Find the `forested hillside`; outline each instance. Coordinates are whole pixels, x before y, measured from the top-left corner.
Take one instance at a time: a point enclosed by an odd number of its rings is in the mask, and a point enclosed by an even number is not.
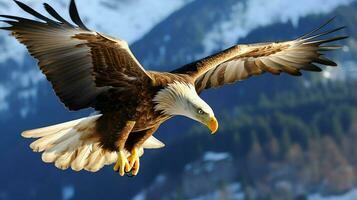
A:
[[[205,180],[210,177],[218,178],[225,173],[232,174],[229,181],[223,179],[210,186],[210,191],[238,182],[242,184],[246,197],[270,199],[290,199],[307,195],[311,193],[320,193],[325,195],[338,194],[345,192],[353,188],[357,183],[357,155],[356,147],[357,141],[357,82],[327,82],[311,86],[297,85],[291,89],[270,95],[263,95],[256,101],[248,105],[236,106],[233,112],[226,111],[221,120],[221,127],[218,134],[210,138],[205,128],[194,128],[190,134],[179,139],[168,147],[155,157],[148,168],[156,174],[165,174],[167,180],[178,180],[161,189],[157,189],[148,195],[163,194],[176,198],[177,191],[181,191],[184,198],[194,198],[190,194],[190,189],[183,190],[183,179],[198,179],[199,175],[187,177],[187,163],[196,163],[208,151],[229,153],[234,160],[229,161],[234,167],[227,166],[222,169],[212,169],[212,173],[204,174],[205,178],[200,179],[203,185]],[[195,166],[203,168],[204,162]]]

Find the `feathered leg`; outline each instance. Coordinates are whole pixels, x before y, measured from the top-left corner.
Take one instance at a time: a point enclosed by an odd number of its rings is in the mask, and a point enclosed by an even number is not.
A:
[[[114,171],[118,171],[121,176],[124,176],[125,172],[129,172],[131,169],[130,165],[127,158],[125,151],[125,143],[130,133],[134,127],[136,122],[134,121],[127,121],[124,127],[118,135],[119,137],[116,144],[117,144],[118,150],[118,158],[116,163],[114,167]]]
[[[136,134],[138,136],[134,139],[130,141],[135,141],[131,144],[126,144],[127,147],[125,148],[130,149],[131,154],[128,158],[129,163],[131,170],[131,175],[135,176],[138,174],[140,166],[139,151],[139,150],[147,139],[154,134],[159,127],[159,125],[156,126],[143,132],[143,134],[136,133],[132,133],[132,135]]]

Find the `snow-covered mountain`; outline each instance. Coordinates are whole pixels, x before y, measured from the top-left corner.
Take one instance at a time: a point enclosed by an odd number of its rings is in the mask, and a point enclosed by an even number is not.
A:
[[[352,31],[343,33],[352,36],[340,54],[332,54],[340,61],[344,60],[350,66],[354,68],[357,43],[357,31],[353,30],[357,19],[353,13],[357,6],[356,0],[303,0],[297,1],[277,0],[127,0],[76,0],[80,14],[89,28],[129,41],[133,51],[146,68],[164,70],[169,70],[198,58],[239,42],[247,43],[281,39],[290,39],[317,26],[325,20],[337,14],[337,23],[332,25],[349,25]],[[148,150],[143,159],[143,174],[132,181],[115,177],[109,167],[94,175],[59,171],[44,165],[37,156],[29,152],[27,148],[29,141],[20,139],[19,132],[28,129],[64,121],[81,116],[88,113],[71,113],[66,111],[51,90],[50,86],[38,69],[34,60],[29,57],[24,47],[4,31],[0,31],[0,121],[1,133],[7,137],[1,137],[0,148],[0,160],[5,160],[0,169],[0,176],[3,180],[0,186],[0,199],[11,199],[18,194],[18,187],[23,188],[23,199],[48,199],[62,192],[64,199],[90,198],[103,196],[118,197],[121,192],[126,200],[141,191],[149,195],[150,181],[156,178],[159,184],[171,174],[160,175],[166,166],[146,167],[147,161],[154,159]],[[281,84],[281,79],[277,78],[270,82],[267,89],[264,81],[273,79],[258,78],[248,84],[243,83],[239,85],[239,91],[231,87],[226,87],[206,99],[215,106],[217,113],[221,108],[236,104],[239,98],[239,105],[257,98],[262,91],[282,91],[288,87],[291,79]],[[42,2],[49,3],[68,19],[68,0],[21,0],[43,13]],[[159,130],[158,136],[171,139],[188,132],[187,121],[184,126],[177,125],[177,119],[174,130],[169,122]],[[28,16],[10,0],[0,0],[0,14]],[[243,183],[234,180],[227,187],[230,192],[238,195],[242,194]],[[174,151],[182,148],[182,144],[175,150],[170,149],[170,141],[165,140],[168,148],[161,152],[170,157]],[[214,198],[221,192],[212,190],[207,196]],[[211,166],[210,162],[205,163],[205,155],[198,156],[206,166]],[[337,71],[328,71],[323,76],[332,77]],[[27,169],[24,171],[20,162],[26,162]],[[230,94],[231,98],[216,98]],[[194,198],[201,198],[201,194],[190,196]],[[193,170],[188,170],[188,181]],[[352,11],[346,12],[349,7],[345,5],[350,5]],[[345,6],[342,11],[338,10],[339,6]],[[184,156],[191,156],[189,150]],[[179,169],[175,166],[174,173]]]

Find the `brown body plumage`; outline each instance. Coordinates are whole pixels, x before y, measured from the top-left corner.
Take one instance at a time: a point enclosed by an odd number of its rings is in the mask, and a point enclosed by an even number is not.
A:
[[[157,93],[168,85],[177,81],[182,82],[192,82],[190,76],[179,74],[178,75],[169,73],[151,72],[149,70],[148,75],[155,81],[144,82],[140,82],[130,91],[119,91],[115,88],[108,90],[108,92],[98,95],[94,108],[102,113],[103,115],[97,122],[97,134],[100,135],[104,148],[115,151],[118,148],[116,143],[118,137],[117,133],[122,129],[126,121],[135,121],[136,123],[132,131],[131,132],[140,136],[144,137],[142,132],[160,125],[172,116],[167,115],[155,110],[155,103],[153,100]],[[130,140],[129,138],[127,146],[130,147],[136,142]],[[123,95],[123,93],[129,93],[132,95]],[[135,138],[139,136],[131,136]]]
[[[314,71],[321,71],[318,65],[337,66],[334,62],[324,57],[321,52],[335,50],[341,47],[330,45],[324,46],[324,44],[347,38],[344,36],[325,39],[318,39],[324,36],[342,29],[343,27],[313,35],[330,22],[331,20],[312,32],[294,40],[285,42],[277,42],[247,45],[237,45],[218,53],[186,65],[172,72],[162,72],[146,71],[137,60],[130,50],[126,42],[88,29],[83,23],[79,16],[74,0],[70,2],[70,16],[76,26],[65,20],[49,4],[44,4],[47,11],[54,19],[47,18],[20,2],[14,1],[23,9],[41,21],[32,20],[14,16],[1,15],[10,26],[1,28],[11,31],[12,35],[27,47],[31,55],[39,61],[38,65],[52,85],[56,94],[69,110],[78,110],[91,107],[100,112],[98,115],[44,128],[23,132],[24,137],[41,138],[30,145],[36,151],[44,151],[42,158],[45,162],[54,162],[57,167],[64,169],[70,167],[75,170],[82,170],[97,171],[102,167],[116,162],[115,169],[122,175],[126,172],[131,172],[136,176],[139,168],[139,158],[142,154],[144,148],[160,148],[164,146],[161,142],[151,136],[163,122],[175,115],[183,115],[206,125],[210,128],[213,133],[219,128],[212,109],[198,96],[204,89],[214,88],[244,80],[254,75],[259,75],[266,72],[277,74],[283,72],[297,76],[301,75],[301,70]]]

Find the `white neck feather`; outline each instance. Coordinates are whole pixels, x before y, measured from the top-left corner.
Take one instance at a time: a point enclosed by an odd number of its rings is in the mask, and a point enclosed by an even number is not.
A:
[[[158,93],[153,100],[156,104],[155,109],[156,111],[160,111],[164,114],[171,115],[183,115],[189,117],[193,117],[192,114],[191,104],[206,104],[198,95],[196,91],[194,86],[191,84],[180,82],[175,82],[170,84],[166,87],[160,91]]]

